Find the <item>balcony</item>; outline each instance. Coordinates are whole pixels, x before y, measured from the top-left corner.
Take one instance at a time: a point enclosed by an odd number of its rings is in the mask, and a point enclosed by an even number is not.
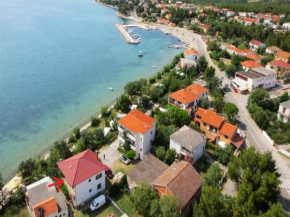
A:
[[[284,113],[279,111],[278,113],[282,116],[285,117],[290,117],[290,114]]]

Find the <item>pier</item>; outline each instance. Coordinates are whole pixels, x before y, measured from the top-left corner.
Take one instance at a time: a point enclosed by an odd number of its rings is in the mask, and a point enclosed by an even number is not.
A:
[[[140,42],[140,41],[133,39],[133,38],[124,28],[125,24],[124,26],[119,24],[116,24],[116,26],[119,31],[123,36],[125,39],[127,43],[134,44],[139,44]]]

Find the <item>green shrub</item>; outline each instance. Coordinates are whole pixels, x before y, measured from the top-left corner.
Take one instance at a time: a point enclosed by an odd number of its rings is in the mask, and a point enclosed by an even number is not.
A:
[[[130,159],[131,160],[133,160],[136,155],[136,152],[134,150],[130,150],[126,152],[126,157]]]
[[[109,132],[106,136],[106,140],[107,142],[111,142],[111,141],[115,140],[118,134],[118,132],[116,131],[112,132]]]
[[[286,84],[290,83],[290,78],[288,78],[284,80],[283,83]]]
[[[217,147],[216,145],[211,142],[207,142],[206,147],[208,149],[215,151]]]
[[[154,77],[149,78],[149,82],[152,84],[155,83],[156,79],[155,75]]]
[[[100,121],[100,119],[94,116],[93,116],[90,118],[91,122],[91,126],[95,127],[99,125]]]

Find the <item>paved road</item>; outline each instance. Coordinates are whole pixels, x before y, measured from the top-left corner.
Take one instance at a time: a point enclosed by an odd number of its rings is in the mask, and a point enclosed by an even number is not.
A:
[[[99,157],[103,163],[110,167],[115,161],[119,159],[119,157],[120,153],[118,152],[119,142],[117,138],[110,146],[105,149],[101,149],[100,154],[99,152]],[[105,154],[105,158],[104,160],[104,156]]]

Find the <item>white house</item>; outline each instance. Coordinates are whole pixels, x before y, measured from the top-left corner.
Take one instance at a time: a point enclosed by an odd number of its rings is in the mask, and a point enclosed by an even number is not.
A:
[[[176,152],[185,156],[191,156],[195,163],[201,157],[205,149],[206,143],[206,137],[200,133],[192,129],[185,125],[176,132],[171,135],[170,138],[170,148],[175,150]]]
[[[227,11],[226,16],[229,17],[234,16],[235,12],[233,11]]]
[[[189,114],[193,115],[193,113],[197,110],[200,97],[203,97],[208,98],[209,93],[209,89],[206,88],[198,84],[194,83],[183,89],[181,89],[175,92],[170,94],[168,100],[169,103],[179,107],[184,110],[188,111]]]
[[[74,206],[77,207],[83,204],[87,201],[94,197],[101,194],[106,188],[105,167],[102,163],[98,158],[97,153],[92,152],[90,149],[88,149],[78,154],[60,162],[57,164],[59,168],[63,174],[65,178],[65,183],[71,196]]]
[[[244,25],[246,25],[246,26],[254,24],[257,25],[259,24],[259,19],[255,19],[246,17],[244,20]]]
[[[195,61],[199,61],[198,60],[200,57],[200,55],[198,51],[193,49],[187,49],[189,50],[185,50],[184,53],[184,58],[190,59],[194,59]]]
[[[156,121],[152,118],[143,113],[138,110],[131,110],[125,117],[121,118],[118,122],[119,124],[118,129],[119,133],[118,138],[120,143],[123,144],[125,141],[123,137],[124,130],[127,134],[127,139],[130,144],[132,149],[137,152],[136,153],[136,158],[141,158],[139,159],[143,160],[145,154],[150,151],[151,147],[151,144],[155,137],[156,125]]]
[[[265,44],[257,40],[251,40],[249,43],[250,49],[255,52],[259,49],[258,48],[266,49],[264,48],[266,48]]]
[[[290,30],[290,22],[288,23],[284,23],[282,26],[282,28],[286,30]]]
[[[53,183],[50,177],[46,177],[26,187],[26,203],[31,216],[36,217],[42,217],[69,216],[68,205],[67,207],[66,201],[64,195],[61,191],[57,192],[55,186],[49,187],[47,186]]]
[[[278,119],[282,120],[283,122],[288,123],[290,122],[290,100],[288,100],[288,101],[280,103],[279,109],[278,112]]]
[[[197,64],[195,60],[193,59],[185,58],[181,58],[180,61],[181,68],[185,68],[186,67],[187,69],[191,67],[195,67],[196,69]]]
[[[273,70],[264,68],[262,67],[258,67],[260,68],[254,68],[245,72],[244,71],[240,72],[236,72],[234,80],[232,82],[233,85],[241,91],[245,91],[247,90],[251,92],[251,91],[257,89],[255,88],[259,88],[268,89],[274,87],[276,84],[277,73]]]

